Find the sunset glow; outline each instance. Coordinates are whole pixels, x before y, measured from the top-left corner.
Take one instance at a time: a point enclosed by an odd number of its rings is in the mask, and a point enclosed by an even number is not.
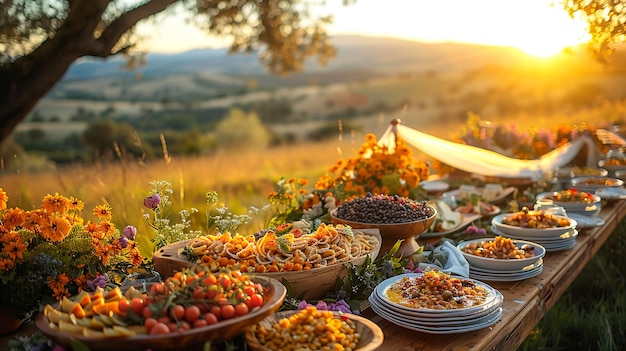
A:
[[[352,34],[399,38],[425,42],[455,42],[516,47],[529,54],[539,57],[547,57],[558,53],[566,47],[583,43],[588,39],[583,21],[571,19],[558,3],[552,6],[553,0],[458,0],[436,1],[400,0],[359,0],[353,5],[344,7],[339,0],[330,0],[324,10],[324,14],[333,14],[334,24],[328,29],[331,34]],[[161,52],[177,52],[197,48],[226,46],[228,42],[207,35],[188,25],[181,19],[174,17],[160,23],[158,27],[143,25],[138,29],[152,37],[143,44],[152,51]]]

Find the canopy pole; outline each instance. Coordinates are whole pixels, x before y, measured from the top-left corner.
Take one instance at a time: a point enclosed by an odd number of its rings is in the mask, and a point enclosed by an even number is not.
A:
[[[401,120],[396,118],[397,119],[392,119],[390,123],[392,127],[391,128],[394,138],[394,145],[398,146],[397,145],[398,137],[397,135],[398,131],[397,132],[397,127],[401,122]]]

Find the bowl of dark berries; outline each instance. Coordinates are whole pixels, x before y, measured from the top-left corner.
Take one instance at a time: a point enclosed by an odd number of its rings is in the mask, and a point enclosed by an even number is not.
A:
[[[420,247],[416,240],[419,236],[430,227],[435,220],[437,215],[436,209],[425,202],[404,197],[380,194],[376,195],[369,195],[348,200],[330,212],[332,223],[348,225],[355,229],[374,228],[379,229],[382,239],[382,243],[379,256],[385,255],[395,244],[399,240],[403,240],[396,254],[407,257],[415,253]]]

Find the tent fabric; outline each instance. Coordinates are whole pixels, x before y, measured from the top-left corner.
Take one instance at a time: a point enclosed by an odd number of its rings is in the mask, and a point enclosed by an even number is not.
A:
[[[407,143],[417,148],[429,156],[457,169],[479,175],[506,178],[529,178],[537,180],[560,167],[566,166],[581,150],[585,145],[595,149],[593,141],[589,136],[581,136],[566,144],[557,148],[538,159],[524,160],[509,157],[496,152],[473,146],[450,141],[430,135],[400,124],[391,124],[379,140],[380,145],[386,145],[392,152],[395,144],[395,133]]]

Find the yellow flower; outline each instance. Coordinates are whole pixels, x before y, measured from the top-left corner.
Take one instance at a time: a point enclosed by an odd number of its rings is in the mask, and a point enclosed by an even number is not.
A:
[[[93,213],[95,216],[101,219],[108,221],[110,221],[112,217],[111,207],[106,204],[102,204],[104,205],[99,205],[94,208]]]
[[[2,218],[2,224],[7,230],[11,230],[23,224],[26,218],[25,211],[19,208],[14,208],[6,211]]]

